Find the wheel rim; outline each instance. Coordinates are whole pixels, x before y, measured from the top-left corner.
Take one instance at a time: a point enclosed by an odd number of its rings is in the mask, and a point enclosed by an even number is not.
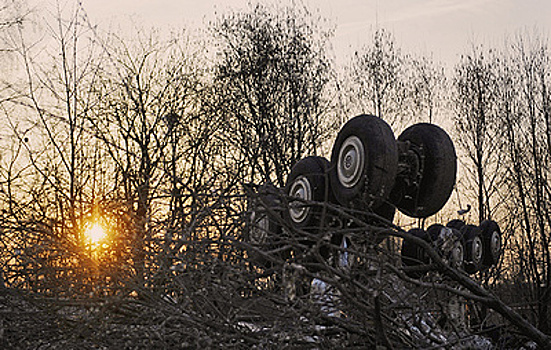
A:
[[[289,194],[292,197],[302,200],[307,201],[312,200],[312,191],[310,181],[304,176],[298,176],[294,181],[291,187]],[[306,204],[299,201],[294,201],[290,203],[289,209],[289,213],[292,220],[296,223],[300,223],[304,221],[308,215],[310,208]]]
[[[464,252],[462,244],[458,241],[456,241],[453,246],[451,253],[450,260],[451,265],[455,268],[460,268],[463,262],[464,258]]]
[[[490,242],[490,251],[492,255],[492,257],[496,260],[498,259],[501,251],[501,237],[499,233],[497,231],[493,231],[491,235]]]
[[[268,230],[269,230],[270,221],[267,215],[262,215],[260,219],[256,223],[256,224],[251,231],[250,238],[250,243],[254,245],[260,245],[265,243]]]
[[[472,262],[476,264],[478,264],[482,261],[483,255],[483,246],[481,238],[477,236],[477,237],[473,238],[472,245]]]
[[[360,139],[356,136],[350,136],[343,143],[339,153],[337,168],[338,178],[341,184],[346,188],[350,188],[356,185],[360,179],[364,168],[365,160],[365,153],[364,146]]]

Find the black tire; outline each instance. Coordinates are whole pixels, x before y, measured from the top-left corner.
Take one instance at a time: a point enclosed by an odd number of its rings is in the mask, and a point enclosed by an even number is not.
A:
[[[464,226],[461,230],[462,237],[464,248],[465,255],[464,256],[464,270],[470,274],[474,274],[480,270],[482,266],[483,260],[483,245],[480,228],[477,226],[468,224]]]
[[[451,194],[455,184],[457,167],[457,159],[453,143],[447,133],[441,128],[435,125],[426,123],[420,123],[408,127],[398,138],[398,142],[409,142],[412,148],[419,153],[421,178],[418,186],[411,186],[407,183],[412,183],[411,179],[398,176],[392,198],[399,210],[410,217],[421,218],[426,218],[438,212],[445,205]]]
[[[387,228],[392,226],[396,210],[394,206],[386,200],[374,210],[369,210],[363,214],[357,216],[369,225],[380,228]],[[371,242],[375,244],[381,243],[388,235],[385,230],[367,230],[365,234],[372,238]]]
[[[381,220],[377,220],[377,222],[383,224],[385,227],[387,223],[392,223],[395,216],[396,209],[394,205],[393,205],[387,201],[385,201],[373,211],[374,213],[375,214],[385,220],[387,222],[381,222]]]
[[[414,267],[422,265],[430,264],[430,259],[424,249],[419,245],[407,239],[403,239],[402,243],[401,254],[402,265],[405,267]],[[426,241],[428,237],[427,232],[420,228],[416,228],[408,231],[408,235],[409,234],[422,239]],[[424,271],[408,271],[406,268],[405,272],[408,277],[418,279],[424,276],[427,273]]]
[[[288,222],[291,229],[289,233],[299,245],[293,247],[295,257],[300,256],[304,265],[312,272],[317,272],[317,268],[312,267],[322,262],[316,260],[316,255],[310,253],[305,256],[302,254],[308,253],[299,246],[304,245],[308,247],[312,247],[317,243],[315,237],[300,236],[300,231],[306,231],[311,234],[316,234],[324,227],[329,220],[329,212],[318,204],[308,204],[300,201],[325,202],[336,202],[333,195],[328,177],[328,173],[330,166],[329,161],[323,157],[315,156],[310,156],[302,159],[293,166],[286,182],[285,191],[288,197],[288,204],[284,209],[283,213],[284,219]],[[322,259],[328,259],[329,255],[329,246],[323,241],[319,246],[319,252]],[[293,202],[293,197],[300,199]]]
[[[439,224],[432,224],[434,225],[429,226],[427,230],[427,236],[429,240],[436,248],[438,244],[439,244],[441,231],[444,227],[443,225]]]
[[[339,132],[332,150],[330,178],[334,194],[338,202],[345,206],[360,210],[375,209],[381,205],[388,197],[393,187],[398,167],[398,150],[394,135],[390,127],[384,120],[372,115],[359,115],[348,121]]]
[[[483,266],[488,267],[495,266],[498,262],[501,256],[502,250],[502,236],[501,231],[498,225],[495,221],[491,220],[485,220],[479,226],[482,233],[483,251]]]
[[[278,248],[283,246],[282,237],[283,231],[279,222],[281,213],[276,210],[280,205],[280,200],[282,193],[274,186],[270,184],[263,184],[259,188],[257,193],[250,203],[248,222],[243,239],[254,248],[248,250],[248,254],[249,260],[259,266],[269,268],[274,265],[274,261],[264,253]],[[275,259],[286,259],[289,251],[280,251],[278,255],[273,257]]]
[[[460,231],[465,225],[465,223],[463,220],[457,219],[453,219],[446,224],[447,227],[455,229]]]
[[[311,156],[302,159],[293,166],[286,182],[285,191],[289,198],[289,205],[284,211],[284,216],[293,228],[304,230],[316,230],[323,226],[322,220],[323,208],[319,205],[311,205],[298,201],[292,201],[293,196],[301,200],[319,202],[335,202],[328,178],[328,173],[330,166],[329,161],[323,157]]]
[[[461,238],[461,234],[459,230],[452,228],[451,227],[452,233],[457,239],[453,245],[450,253],[448,256],[448,260],[451,267],[458,269],[463,269],[464,265],[465,255],[464,245],[462,243]]]

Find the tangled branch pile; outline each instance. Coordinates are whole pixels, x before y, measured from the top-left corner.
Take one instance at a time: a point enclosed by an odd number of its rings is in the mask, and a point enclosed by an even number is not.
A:
[[[392,349],[419,348],[484,349],[503,348],[517,349],[528,342],[528,333],[519,333],[523,326],[507,320],[508,315],[493,304],[492,294],[482,289],[473,291],[469,284],[478,285],[462,272],[451,268],[428,243],[425,247],[434,257],[431,266],[420,266],[431,271],[420,280],[408,277],[397,253],[400,239],[417,240],[394,226],[369,226],[356,218],[356,228],[342,228],[328,233],[334,236],[346,237],[350,245],[335,244],[322,235],[317,236],[315,244],[306,246],[291,233],[281,236],[277,246],[289,248],[290,256],[284,250],[263,250],[241,239],[245,226],[238,214],[230,225],[220,225],[216,241],[206,237],[189,242],[188,252],[170,256],[174,263],[167,270],[158,269],[142,284],[136,279],[127,279],[116,293],[57,296],[45,294],[31,294],[8,288],[0,290],[1,340],[4,347],[61,349],[244,348],[270,349],[281,348],[383,348]],[[492,307],[497,311],[486,313],[484,320],[477,313],[485,307]],[[338,207],[330,207],[346,216],[353,216],[354,212]],[[197,264],[195,252],[203,252],[201,263]]]

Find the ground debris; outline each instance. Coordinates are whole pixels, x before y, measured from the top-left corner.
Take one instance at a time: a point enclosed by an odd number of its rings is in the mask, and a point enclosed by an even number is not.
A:
[[[450,349],[495,349],[495,343],[485,336],[473,334],[467,331],[447,328],[439,325],[438,313],[427,308],[426,295],[419,294],[395,276],[387,275],[367,281],[362,290],[356,292],[351,285],[344,293],[332,294],[331,308],[321,304],[327,298],[304,295],[290,301],[278,294],[265,292],[240,296],[236,290],[218,285],[202,288],[203,298],[188,299],[144,292],[139,296],[130,294],[114,297],[72,299],[47,297],[10,289],[0,290],[0,348],[21,349],[215,349],[308,349],[393,348],[397,349],[443,347]],[[517,341],[516,346],[499,347],[503,349],[520,349],[522,344]],[[379,312],[374,307],[378,303]]]

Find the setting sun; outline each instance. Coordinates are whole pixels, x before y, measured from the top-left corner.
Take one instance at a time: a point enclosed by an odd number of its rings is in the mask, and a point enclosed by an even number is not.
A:
[[[85,231],[85,235],[89,241],[93,244],[97,244],[101,241],[106,237],[106,233],[102,226],[98,223],[95,223]]]

